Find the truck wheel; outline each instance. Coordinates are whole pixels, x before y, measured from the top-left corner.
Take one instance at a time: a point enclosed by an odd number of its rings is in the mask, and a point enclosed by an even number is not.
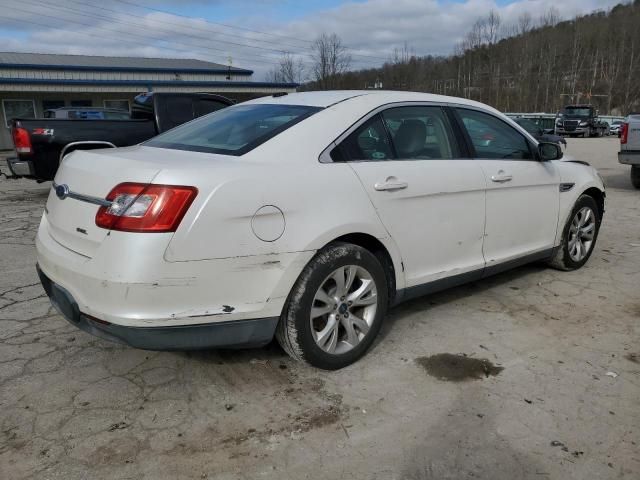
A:
[[[630,175],[632,184],[636,189],[640,189],[640,166],[632,166],[631,169],[631,173]]]

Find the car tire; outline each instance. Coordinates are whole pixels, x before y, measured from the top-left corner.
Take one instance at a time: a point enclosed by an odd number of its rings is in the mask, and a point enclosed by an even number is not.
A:
[[[637,189],[640,189],[640,166],[632,166],[631,168],[630,177],[632,185]]]
[[[360,246],[342,242],[334,242],[319,251],[305,267],[291,290],[276,330],[276,338],[285,351],[293,358],[325,370],[335,370],[348,366],[364,355],[377,336],[388,307],[388,284],[382,264],[375,255]],[[342,287],[338,286],[341,277],[344,283]],[[360,291],[364,292],[359,296],[355,295]]]
[[[595,246],[601,222],[601,214],[594,198],[583,194],[578,199],[573,208],[562,233],[561,243],[554,254],[553,258],[549,262],[549,266],[560,270],[567,271],[579,269],[587,262],[592,253]]]

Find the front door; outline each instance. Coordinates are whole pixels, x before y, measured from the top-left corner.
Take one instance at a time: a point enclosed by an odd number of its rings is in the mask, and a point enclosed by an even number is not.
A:
[[[506,261],[547,251],[554,246],[558,221],[560,176],[553,162],[542,162],[538,160],[532,144],[521,132],[498,117],[485,112],[458,107],[457,111],[466,129],[475,150],[476,161],[481,165],[487,182],[486,205],[486,227],[483,251],[488,267]]]
[[[482,250],[485,215],[485,181],[479,162],[462,158],[447,116],[440,106],[407,106],[390,108],[374,116],[357,129],[338,146],[342,160],[348,161],[360,179],[378,213],[380,219],[399,248],[403,261],[407,288],[443,278],[469,272],[480,274],[484,266]]]

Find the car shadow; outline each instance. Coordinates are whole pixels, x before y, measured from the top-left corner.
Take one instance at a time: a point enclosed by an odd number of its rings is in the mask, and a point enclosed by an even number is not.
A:
[[[384,321],[378,337],[378,341],[384,340],[396,323],[401,321],[410,314],[418,312],[427,312],[434,307],[449,304],[471,296],[482,294],[488,290],[514,281],[532,274],[541,272],[549,268],[540,262],[526,265],[476,281],[404,302],[391,309]]]
[[[382,327],[372,348],[376,348],[387,336],[395,326],[409,315],[418,312],[427,312],[434,307],[449,304],[474,295],[478,295],[492,288],[498,287],[534,273],[538,273],[547,269],[546,265],[533,263],[480,280],[407,301],[391,309],[384,320]],[[260,348],[217,349],[175,352],[186,359],[213,365],[264,365],[269,364],[285,369],[293,362],[280,346],[275,339],[265,346]]]

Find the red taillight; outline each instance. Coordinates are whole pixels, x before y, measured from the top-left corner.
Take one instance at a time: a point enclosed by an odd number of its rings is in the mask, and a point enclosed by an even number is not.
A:
[[[623,123],[622,125],[620,141],[621,141],[621,144],[626,144],[628,140],[628,132],[629,124],[627,123]]]
[[[131,183],[121,183],[111,190],[106,199],[113,203],[108,207],[103,206],[98,209],[95,222],[97,226],[106,229],[133,232],[174,232],[178,226],[197,194],[196,187]]]
[[[31,141],[29,133],[26,129],[19,127],[13,127],[12,131],[12,135],[15,148],[17,153],[24,154],[33,154]]]

